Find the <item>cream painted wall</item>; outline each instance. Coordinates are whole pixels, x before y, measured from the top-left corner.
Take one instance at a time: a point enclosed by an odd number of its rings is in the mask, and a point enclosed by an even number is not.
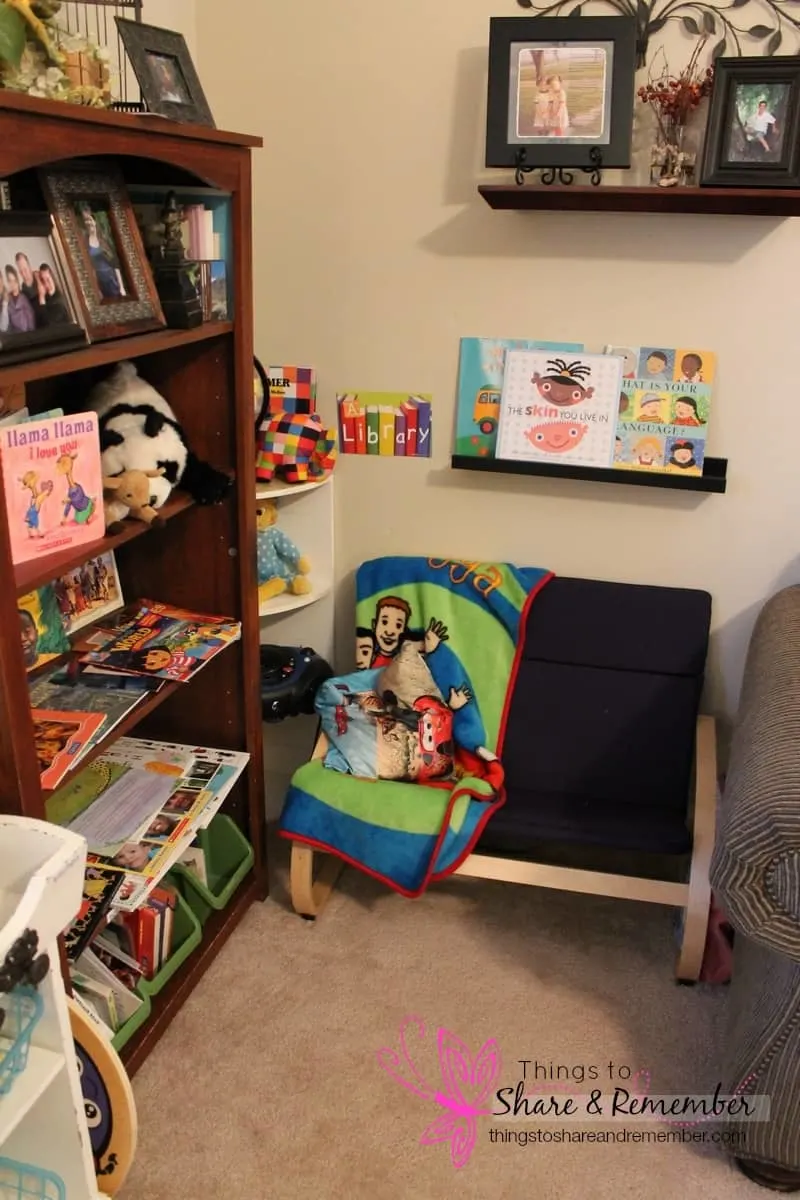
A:
[[[190,52],[194,57],[197,49],[196,26],[196,0],[144,0],[143,9],[143,21],[151,25],[181,32],[185,36]]]
[[[388,552],[505,559],[548,567],[562,574],[707,588],[714,597],[714,639],[707,699],[710,710],[727,715],[735,709],[746,642],[761,600],[781,586],[798,580],[796,412],[800,399],[794,355],[797,338],[793,292],[800,268],[800,221],[682,216],[493,213],[475,193],[481,170],[489,14],[518,14],[515,4],[478,0],[344,0],[324,5],[227,1],[223,37],[217,0],[197,0],[198,62],[219,125],[263,134],[266,148],[255,155],[255,211],[257,350],[264,359],[316,365],[322,409],[333,418],[336,390],[390,389],[432,392],[435,398],[434,458],[426,462],[344,458],[337,471],[340,628],[350,631],[352,571],[362,559]],[[710,450],[730,458],[730,493],[702,498],[632,488],[514,478],[486,479],[449,470],[458,345],[461,334],[629,342],[695,343],[719,350],[722,366]],[[673,64],[689,56],[690,42],[677,33],[669,47]]]

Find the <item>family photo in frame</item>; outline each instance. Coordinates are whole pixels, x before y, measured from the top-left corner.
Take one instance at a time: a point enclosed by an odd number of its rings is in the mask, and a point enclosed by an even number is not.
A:
[[[0,215],[0,365],[36,358],[85,344],[86,334],[79,323],[64,282],[55,244],[51,219],[48,214],[20,214],[3,211]]]
[[[71,281],[74,297],[90,340],[97,341],[162,327],[166,323],[140,233],[122,176],[115,167],[85,164],[75,169],[49,169],[41,172],[41,185],[52,214],[63,260]]]
[[[143,99],[149,111],[177,121],[214,127],[215,123],[184,37],[179,33],[116,16],[115,20],[119,34],[138,81]]]
[[[603,168],[630,166],[635,62],[635,20],[625,17],[573,17],[515,18],[490,19],[489,69],[485,166],[517,167],[523,162],[530,167],[573,167],[590,169],[601,159]]]
[[[715,74],[707,127],[701,184],[714,186],[781,188],[800,188],[800,56],[775,56],[771,57],[718,58],[714,64]]]

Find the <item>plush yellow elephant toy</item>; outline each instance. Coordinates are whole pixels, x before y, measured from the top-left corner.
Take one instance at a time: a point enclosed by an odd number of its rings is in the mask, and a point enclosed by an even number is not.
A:
[[[277,528],[278,506],[272,501],[265,501],[257,508],[257,553],[259,588],[259,598],[262,603],[287,591],[298,596],[311,592],[311,584],[307,577],[311,568],[309,560],[303,556],[294,542],[281,530]]]

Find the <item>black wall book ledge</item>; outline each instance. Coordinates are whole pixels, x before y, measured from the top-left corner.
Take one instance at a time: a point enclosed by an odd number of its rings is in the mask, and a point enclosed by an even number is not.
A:
[[[561,466],[548,463],[517,461],[454,455],[451,459],[451,468],[494,474],[511,474],[580,480],[676,490],[722,494],[726,491],[728,460],[723,458],[706,458],[702,476],[689,476],[636,470]]]

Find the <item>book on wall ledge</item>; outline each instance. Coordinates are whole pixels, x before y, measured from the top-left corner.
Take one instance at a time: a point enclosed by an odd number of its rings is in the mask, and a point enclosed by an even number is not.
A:
[[[702,476],[708,428],[717,366],[715,353],[705,350],[666,347],[662,344],[642,347],[608,346],[605,353],[618,357],[623,362],[623,376],[615,441],[614,466],[619,469],[642,470],[694,476]]]
[[[505,339],[481,337],[465,337],[460,340],[458,375],[455,444],[455,454],[473,457],[492,457],[495,453],[501,398],[507,353],[512,350],[538,350],[572,355],[584,351],[583,343],[554,342],[526,339]]]
[[[570,466],[609,468],[613,463],[615,433],[621,385],[622,363],[618,357],[583,353],[564,357],[543,351],[509,350],[506,355],[496,446],[496,458]]]

